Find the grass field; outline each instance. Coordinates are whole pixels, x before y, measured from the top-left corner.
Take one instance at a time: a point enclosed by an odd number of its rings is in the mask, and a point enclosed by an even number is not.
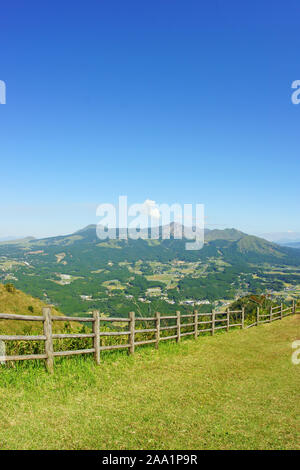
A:
[[[184,341],[179,345],[172,343],[161,345],[158,352],[151,348],[139,349],[132,358],[120,353],[105,355],[101,367],[95,366],[91,358],[64,359],[57,363],[54,376],[47,375],[42,366],[18,366],[14,369],[0,368],[0,449],[238,449],[300,449],[299,413],[300,365],[293,365],[291,361],[291,342],[300,338],[300,315],[247,330],[238,330],[225,334]]]

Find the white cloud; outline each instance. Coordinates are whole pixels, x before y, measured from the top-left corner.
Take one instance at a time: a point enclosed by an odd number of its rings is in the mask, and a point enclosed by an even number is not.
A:
[[[150,217],[159,219],[161,215],[157,205],[155,201],[147,199],[147,201],[146,199],[142,205],[143,207],[143,213],[146,215],[150,216]]]

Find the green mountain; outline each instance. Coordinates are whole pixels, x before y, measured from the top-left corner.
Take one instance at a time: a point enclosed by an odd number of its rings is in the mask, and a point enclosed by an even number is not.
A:
[[[154,240],[133,239],[123,240],[98,240],[96,233],[96,226],[91,225],[70,235],[39,239],[27,239],[0,245],[0,281],[13,283],[16,287],[33,296],[54,304],[67,314],[84,313],[95,309],[117,315],[127,315],[129,311],[134,310],[139,314],[152,313],[156,311],[173,312],[179,307],[183,310],[212,308],[218,299],[233,300],[238,295],[263,293],[267,290],[282,293],[291,292],[300,286],[300,250],[284,247],[233,229],[205,231],[205,243],[202,249],[197,251],[185,251],[186,240],[173,239],[174,225],[171,226],[171,238]],[[167,227],[161,227],[160,231],[161,235]]]

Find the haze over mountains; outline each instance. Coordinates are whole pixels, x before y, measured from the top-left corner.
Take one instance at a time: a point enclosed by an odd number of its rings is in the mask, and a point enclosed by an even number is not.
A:
[[[296,249],[300,249],[300,241],[296,242],[288,242],[282,243],[282,245],[292,248]]]
[[[17,240],[17,237],[8,236],[6,237],[0,237],[0,242],[10,241]]]
[[[280,232],[268,233],[262,234],[262,237],[269,241],[284,245],[288,245],[295,243],[300,243],[300,233],[298,232],[289,231],[287,232]]]

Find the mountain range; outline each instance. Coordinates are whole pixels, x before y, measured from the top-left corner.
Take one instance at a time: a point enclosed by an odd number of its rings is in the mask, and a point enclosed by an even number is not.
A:
[[[219,299],[232,300],[239,295],[269,291],[285,292],[286,288],[296,288],[300,283],[300,250],[279,245],[258,237],[246,234],[233,228],[222,230],[205,230],[205,242],[202,250],[188,251],[185,248],[186,239],[174,239],[174,233],[179,227],[171,223],[170,227],[159,227],[160,239],[111,239],[101,240],[97,237],[95,225],[91,225],[69,235],[37,239],[29,238],[0,243],[0,280],[4,283],[10,282],[25,292],[55,305],[67,314],[87,312],[94,308],[118,315],[125,315],[132,310],[137,310],[142,313],[155,310],[169,312],[174,311],[179,304],[186,310],[197,303],[206,302],[214,303]],[[171,239],[162,239],[162,233],[171,232]]]

